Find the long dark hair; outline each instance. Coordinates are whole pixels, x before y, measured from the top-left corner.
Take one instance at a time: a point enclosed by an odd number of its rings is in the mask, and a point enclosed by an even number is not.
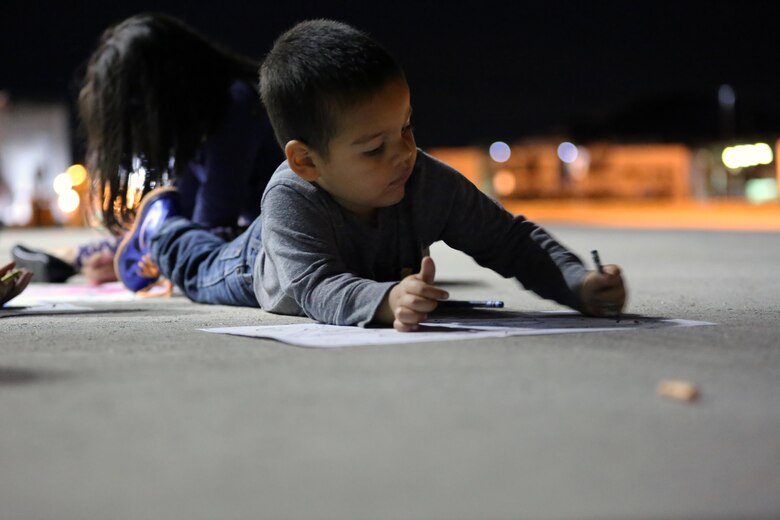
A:
[[[137,200],[165,174],[173,179],[193,156],[198,147],[219,122],[227,107],[230,84],[239,79],[257,87],[258,62],[233,52],[189,27],[181,21],[163,14],[149,13],[134,16],[111,27],[102,34],[99,44],[88,62],[78,101],[82,129],[87,141],[86,160],[92,183],[93,209],[106,228],[117,234],[126,229],[133,217]],[[140,194],[128,194],[128,171],[142,163],[147,175]]]

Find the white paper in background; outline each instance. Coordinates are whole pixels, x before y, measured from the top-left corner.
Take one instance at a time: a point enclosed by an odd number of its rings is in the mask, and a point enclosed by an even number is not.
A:
[[[321,348],[398,344],[506,337],[512,336],[617,331],[711,325],[716,325],[710,322],[635,316],[625,316],[619,320],[602,318],[589,318],[572,311],[540,313],[483,313],[483,317],[439,317],[426,321],[421,331],[402,333],[389,328],[365,328],[327,325],[312,323],[265,326],[247,326],[200,329],[207,332],[277,340],[294,346]]]
[[[0,318],[15,316],[40,315],[66,314],[73,313],[82,313],[95,312],[94,309],[75,305],[68,303],[42,303],[29,306],[14,306],[0,307]]]
[[[121,282],[112,282],[99,285],[93,285],[86,283],[30,283],[21,294],[8,303],[17,306],[35,306],[48,304],[69,302],[78,303],[109,303],[131,301],[143,299],[143,297],[126,289]],[[151,289],[152,295],[162,293],[164,288],[157,286]],[[181,295],[180,291],[174,289],[174,295]]]

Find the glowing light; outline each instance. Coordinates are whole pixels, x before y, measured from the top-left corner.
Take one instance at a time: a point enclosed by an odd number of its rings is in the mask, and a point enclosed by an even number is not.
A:
[[[777,180],[773,178],[759,178],[748,180],[745,184],[745,194],[748,201],[755,203],[767,202],[777,200],[778,196],[778,189]]]
[[[569,164],[573,163],[577,158],[578,154],[578,150],[576,146],[569,142],[563,142],[558,146],[557,151],[558,156],[562,162]]]
[[[66,173],[60,173],[54,178],[53,183],[53,189],[59,196],[71,190],[72,188],[72,181],[71,176]]]
[[[734,89],[728,84],[724,84],[719,87],[718,93],[718,99],[720,104],[730,106],[734,105],[736,98]]]
[[[497,162],[506,162],[510,158],[511,154],[511,150],[508,144],[502,141],[498,141],[491,144],[489,150],[489,154],[492,159]]]
[[[72,186],[79,186],[86,180],[87,176],[87,170],[83,165],[79,164],[75,164],[67,168],[66,172],[70,177],[72,182]]]
[[[724,165],[731,169],[735,169],[771,163],[773,159],[773,153],[771,147],[765,143],[757,143],[755,144],[741,145],[724,148],[721,157]]]
[[[126,196],[126,206],[128,209],[132,209],[140,204],[140,202],[146,179],[146,168],[142,166],[140,159],[134,158],[133,160],[135,169],[128,174],[128,184]]]
[[[493,176],[493,188],[496,194],[500,196],[507,196],[514,192],[516,185],[516,177],[511,171],[505,170],[500,170]]]
[[[58,206],[62,212],[67,213],[71,213],[75,211],[79,207],[80,203],[80,198],[77,192],[73,190],[69,190],[59,195],[58,200]]]

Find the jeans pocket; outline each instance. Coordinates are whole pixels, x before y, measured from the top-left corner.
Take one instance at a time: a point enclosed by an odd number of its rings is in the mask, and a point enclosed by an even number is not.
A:
[[[241,253],[243,244],[238,244],[228,243],[201,276],[201,280],[200,287],[209,287],[221,283],[228,277],[232,275],[240,275],[246,271]]]

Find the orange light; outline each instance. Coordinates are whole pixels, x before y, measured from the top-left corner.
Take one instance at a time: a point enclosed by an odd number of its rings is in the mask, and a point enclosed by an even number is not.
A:
[[[496,194],[500,196],[507,196],[514,192],[516,185],[516,177],[510,170],[500,170],[493,176],[493,187]]]
[[[79,164],[74,164],[67,168],[66,172],[71,178],[72,182],[72,186],[78,186],[82,184],[86,180],[87,176],[87,170],[83,165]]]

